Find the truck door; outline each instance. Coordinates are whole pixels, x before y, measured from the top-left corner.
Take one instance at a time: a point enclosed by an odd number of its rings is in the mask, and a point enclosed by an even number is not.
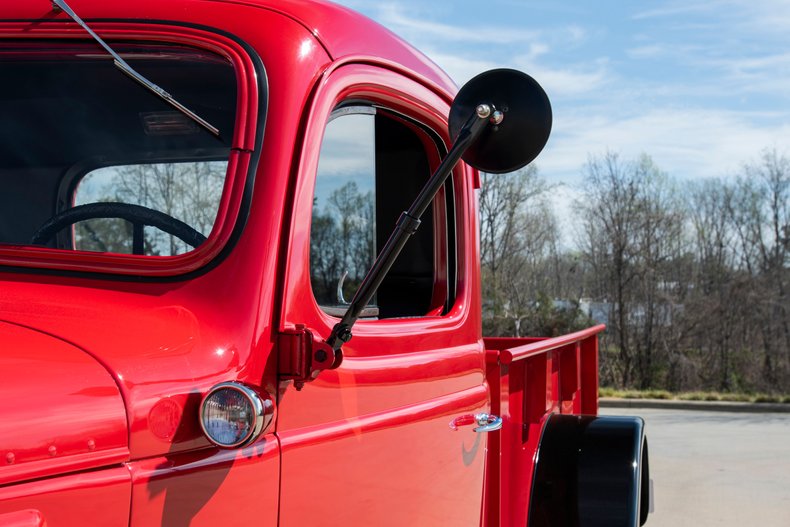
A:
[[[280,522],[282,526],[367,524],[388,525],[480,525],[487,433],[475,433],[470,425],[454,431],[449,424],[458,418],[488,411],[490,404],[484,373],[485,359],[481,342],[478,268],[473,255],[477,244],[470,176],[459,168],[425,215],[419,232],[413,236],[354,330],[353,339],[344,346],[344,359],[339,369],[325,371],[298,391],[292,381],[281,382],[277,430],[282,450]],[[406,77],[367,65],[346,65],[333,72],[322,82],[306,118],[303,150],[297,160],[288,256],[282,281],[283,299],[280,332],[287,333],[303,327],[326,339],[379,249],[383,246],[399,214],[408,207],[450,143],[446,133],[447,100]]]

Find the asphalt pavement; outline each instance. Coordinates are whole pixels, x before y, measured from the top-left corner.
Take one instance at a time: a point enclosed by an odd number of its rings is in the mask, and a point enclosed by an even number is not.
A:
[[[638,415],[644,418],[648,435],[651,477],[654,481],[654,513],[648,518],[647,527],[728,526],[790,527],[790,413],[759,413],[673,409],[604,407],[599,411],[603,415]]]

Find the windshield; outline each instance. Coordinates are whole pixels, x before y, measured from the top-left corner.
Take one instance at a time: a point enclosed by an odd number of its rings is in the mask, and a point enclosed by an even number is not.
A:
[[[93,43],[16,42],[0,45],[0,67],[4,73],[0,93],[0,248],[4,245],[38,245],[66,251],[93,251],[146,256],[171,256],[189,252],[211,235],[223,193],[236,114],[236,79],[233,65],[223,57],[202,50],[174,45],[112,42],[113,49],[139,71],[224,131],[219,138],[117,70],[110,55]]]

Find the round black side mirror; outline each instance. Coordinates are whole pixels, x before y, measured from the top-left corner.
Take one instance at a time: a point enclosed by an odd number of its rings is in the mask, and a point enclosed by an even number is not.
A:
[[[449,129],[453,141],[471,114],[475,114],[480,104],[493,105],[491,122],[461,158],[470,165],[484,172],[495,173],[511,172],[525,166],[537,157],[549,139],[552,123],[552,114],[550,102],[545,92],[533,78],[522,72],[510,69],[496,69],[479,74],[464,85],[456,96],[451,108],[449,118]]]

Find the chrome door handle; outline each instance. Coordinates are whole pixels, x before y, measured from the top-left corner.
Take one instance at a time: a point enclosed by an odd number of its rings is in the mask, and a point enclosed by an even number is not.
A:
[[[489,432],[501,429],[503,422],[501,417],[484,413],[475,415],[478,426],[472,430],[478,432]]]
[[[467,414],[457,417],[450,422],[449,425],[452,430],[457,431],[460,426],[465,426],[474,424],[478,425],[472,430],[475,432],[490,432],[498,430],[502,427],[502,419],[501,417],[485,413],[474,414]]]

